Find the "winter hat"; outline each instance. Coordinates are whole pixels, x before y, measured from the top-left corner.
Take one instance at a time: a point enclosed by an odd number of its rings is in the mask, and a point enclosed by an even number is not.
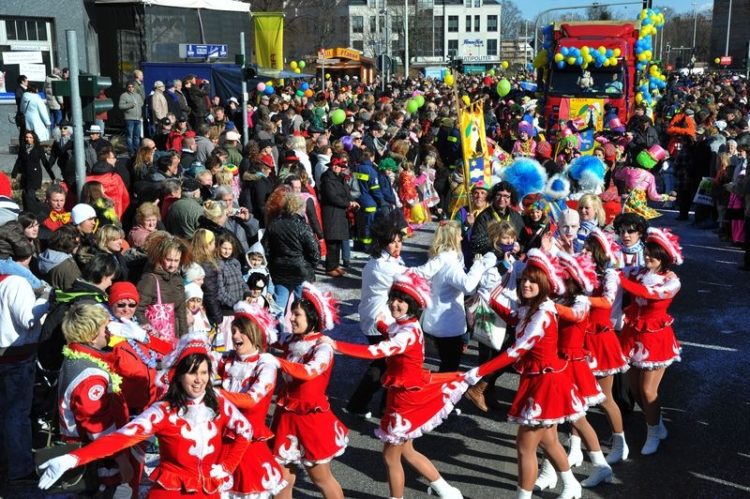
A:
[[[71,217],[74,225],[79,225],[83,222],[90,219],[97,217],[96,213],[93,207],[87,204],[83,203],[79,203],[74,206],[71,212]]]
[[[184,286],[185,292],[185,302],[195,298],[203,299],[203,292],[200,286],[196,282],[192,282]]]
[[[683,263],[683,255],[678,236],[673,233],[668,229],[659,229],[651,226],[647,231],[646,242],[652,242],[656,243],[664,249],[668,253],[672,260],[671,264],[680,265]]]
[[[552,158],[553,152],[552,147],[550,143],[546,141],[541,141],[537,143],[536,149],[536,153],[537,157],[541,160],[547,160]]]
[[[411,297],[416,301],[420,308],[424,309],[430,306],[431,302],[431,291],[429,282],[411,269],[407,269],[401,276],[397,277],[391,288],[392,290],[396,290],[404,293]]]
[[[267,274],[260,272],[252,272],[249,276],[247,282],[248,286],[250,290],[261,290],[265,288],[268,284],[269,279]]]
[[[109,290],[109,305],[111,307],[120,300],[130,299],[135,301],[137,306],[140,302],[140,297],[135,285],[127,281],[113,283]]]
[[[539,249],[535,248],[530,250],[527,255],[527,267],[530,266],[538,268],[544,272],[550,283],[553,294],[559,295],[564,292],[564,284],[557,274],[555,262],[552,258]]]
[[[302,298],[312,303],[318,313],[319,321],[317,328],[321,331],[333,329],[334,325],[339,322],[339,317],[337,303],[331,292],[323,292],[309,282],[305,281],[302,285]]]
[[[190,263],[184,271],[184,278],[185,284],[190,284],[197,280],[205,277],[205,272],[203,268],[199,264],[195,263]]]

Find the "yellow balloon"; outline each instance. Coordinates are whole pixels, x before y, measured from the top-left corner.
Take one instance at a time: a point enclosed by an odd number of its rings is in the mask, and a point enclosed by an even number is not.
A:
[[[449,86],[452,86],[454,83],[454,76],[450,73],[446,75],[444,79],[444,83]]]
[[[272,80],[268,80],[266,83],[267,86],[271,85],[271,86],[273,85],[273,81]]]
[[[567,64],[572,65],[576,64],[577,59],[573,56],[569,56],[566,60]]]
[[[637,93],[635,97],[636,103],[641,104],[643,100],[643,96],[641,92]]]
[[[646,9],[643,9],[640,14],[640,16],[639,16],[641,20],[645,19],[648,15],[648,13]]]
[[[463,96],[462,97],[462,101],[465,103],[463,104],[469,105],[471,101],[470,102],[470,98],[466,95],[465,95]]]
[[[610,59],[605,59],[602,64],[605,68],[606,67],[610,66]]]
[[[501,66],[504,69],[508,69],[509,65],[509,62],[507,61],[502,61]]]
[[[606,54],[606,48],[603,46],[601,46],[597,49],[600,54]]]
[[[331,77],[330,73],[326,73],[325,76],[326,79],[330,79]]]
[[[720,58],[718,57],[714,59],[714,63],[717,64],[721,63],[720,62]]]
[[[584,61],[587,63],[589,63],[593,62],[593,56],[589,54],[590,55],[588,55],[584,57]]]
[[[554,56],[554,60],[555,62],[559,62],[564,60],[564,56],[560,53],[556,53]]]
[[[582,46],[580,50],[581,54],[585,57],[589,55],[590,54],[590,50],[588,46]]]
[[[612,66],[616,66],[617,64],[617,58],[613,57],[609,59],[611,67]]]
[[[295,61],[291,61],[289,65],[292,70],[297,69],[298,65],[299,64]]]
[[[613,51],[613,55],[616,57],[620,57],[621,54],[621,50],[619,48],[615,48]]]

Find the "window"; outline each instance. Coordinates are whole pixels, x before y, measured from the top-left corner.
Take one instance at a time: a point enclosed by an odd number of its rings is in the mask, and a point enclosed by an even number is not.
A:
[[[488,39],[487,42],[487,55],[490,56],[497,56],[498,43],[498,39]]]
[[[457,32],[459,31],[459,27],[458,16],[448,16],[448,32]]]
[[[352,26],[352,33],[363,33],[364,31],[364,20],[363,16],[352,16],[351,20]]]
[[[474,7],[478,7],[477,8],[482,6],[482,0],[474,0]]]
[[[464,7],[467,8],[471,8],[472,6],[472,1],[474,0],[465,0],[464,3]]]
[[[398,33],[402,32],[404,28],[403,23],[403,16],[392,15],[391,18],[391,32],[394,33]]]
[[[458,51],[458,40],[448,40],[448,56],[456,56]]]
[[[364,50],[364,42],[361,40],[353,40],[352,43],[352,48],[362,51]]]
[[[14,19],[5,19],[6,35],[8,41],[48,41],[47,30],[47,25],[46,21],[40,20]]]
[[[480,17],[479,15],[475,15],[474,18],[474,30],[475,32],[479,32],[481,31],[480,24]]]
[[[487,28],[486,28],[488,32],[497,32],[498,28],[498,16],[496,15],[488,15],[487,18]]]
[[[466,32],[471,32],[472,30],[472,16],[468,15],[466,17]]]
[[[371,16],[370,18],[369,16],[369,32],[373,34],[377,32],[377,19],[375,16]]]

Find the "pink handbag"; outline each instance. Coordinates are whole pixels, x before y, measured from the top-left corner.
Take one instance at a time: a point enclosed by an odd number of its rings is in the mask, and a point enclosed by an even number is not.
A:
[[[156,282],[157,298],[156,303],[145,306],[145,315],[147,319],[160,339],[169,343],[174,347],[177,341],[176,333],[175,312],[175,305],[171,303],[162,303],[160,288],[160,284],[157,276],[152,274]]]

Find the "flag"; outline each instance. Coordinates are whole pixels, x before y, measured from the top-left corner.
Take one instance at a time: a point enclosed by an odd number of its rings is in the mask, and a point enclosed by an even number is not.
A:
[[[282,13],[253,13],[254,23],[256,62],[259,68],[267,69],[282,70],[284,58],[283,45],[284,19]]]
[[[483,102],[479,101],[466,106],[460,106],[459,111],[459,126],[464,166],[464,175],[467,183],[472,184],[482,181],[489,185],[491,178],[491,172],[484,120],[483,107]]]

